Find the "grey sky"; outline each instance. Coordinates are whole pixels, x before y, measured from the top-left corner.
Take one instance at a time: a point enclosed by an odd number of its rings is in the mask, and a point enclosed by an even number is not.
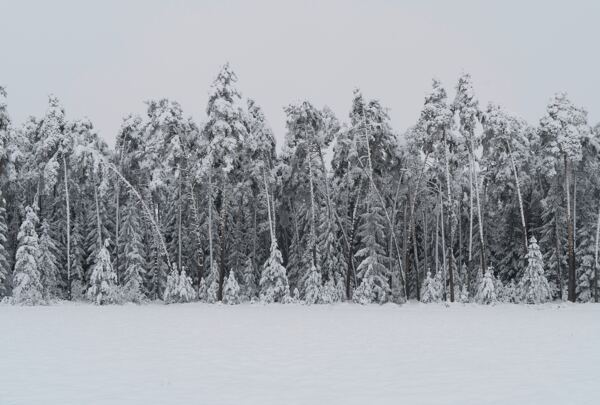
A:
[[[539,119],[552,92],[568,91],[574,102],[589,109],[591,124],[600,120],[600,54],[598,50],[600,1],[383,1],[123,1],[114,0],[94,1],[0,1],[0,83],[7,88],[10,115],[19,124],[29,115],[43,115],[49,92],[59,96],[70,118],[89,117],[111,146],[123,116],[132,112],[143,113],[145,99],[168,97],[180,102],[186,114],[203,121],[208,89],[220,66],[228,60],[238,75],[240,91],[262,105],[280,143],[285,133],[283,105],[305,98],[320,106],[327,103],[342,120],[346,120],[354,87],[360,87],[366,97],[379,98],[390,110],[394,127],[399,133],[415,122],[432,77],[440,78],[451,94],[461,71],[471,72],[482,105],[494,100],[534,123]]]

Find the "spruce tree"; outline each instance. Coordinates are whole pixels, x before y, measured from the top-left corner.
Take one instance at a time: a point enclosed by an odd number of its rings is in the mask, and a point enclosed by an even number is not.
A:
[[[240,303],[240,287],[236,279],[234,271],[230,271],[224,287],[223,294],[223,303],[231,305],[235,305]]]
[[[536,239],[533,235],[530,240],[527,256],[528,261],[528,265],[522,278],[519,285],[521,301],[530,304],[537,304],[547,302],[551,296],[550,288],[547,280],[544,274],[543,259]]]
[[[248,257],[245,264],[242,277],[243,279],[243,294],[244,299],[250,300],[257,295],[257,286],[256,277],[253,264],[252,259]]]
[[[367,277],[371,279],[367,283],[361,284],[362,289],[372,287],[372,292],[363,294],[363,300],[371,296],[373,300],[379,303],[383,303],[387,301],[390,291],[388,279],[389,273],[384,263],[386,262],[384,246],[382,244],[384,237],[384,221],[381,208],[375,198],[374,191],[370,191],[367,203],[369,207],[364,214],[361,215],[362,222],[358,230],[358,235],[361,241],[362,248],[355,254],[356,258],[361,260],[357,270],[357,275],[361,280]]]
[[[105,240],[102,248],[98,251],[97,255],[90,279],[90,286],[86,293],[88,299],[97,305],[102,305],[112,303],[118,303],[120,299],[116,285],[117,277],[114,271],[109,251],[110,240]]]
[[[24,305],[38,305],[44,303],[43,294],[43,288],[40,279],[39,265],[38,261],[40,254],[38,236],[35,228],[38,222],[38,217],[31,207],[27,206],[25,210],[25,217],[18,234],[18,248],[16,254],[16,260],[13,281],[13,299],[14,303]]]
[[[0,189],[0,300],[4,297],[8,295],[9,289],[9,279],[11,271],[9,261],[9,254],[6,248],[8,239],[8,229],[6,219],[6,202],[2,196],[2,192]]]
[[[494,278],[490,268],[489,267],[479,283],[475,300],[477,303],[486,305],[493,304],[497,302],[497,297],[494,284]]]
[[[57,250],[56,244],[51,235],[51,231],[47,220],[44,219],[41,228],[41,234],[39,240],[39,247],[40,255],[38,261],[38,265],[41,276],[41,282],[43,286],[44,296],[47,301],[58,297],[59,293],[58,288],[60,276],[56,258]]]
[[[304,301],[307,304],[314,304],[318,303],[321,299],[322,282],[321,281],[321,273],[317,269],[315,265],[313,264],[310,269],[307,277],[305,282]]]
[[[120,229],[123,252],[121,260],[119,264],[121,268],[117,270],[122,274],[124,295],[126,300],[134,302],[140,302],[144,300],[145,296],[143,283],[146,271],[144,267],[145,261],[142,256],[144,249],[140,231],[141,227],[139,212],[133,203],[129,203],[124,212]]]
[[[270,256],[264,264],[259,284],[260,286],[260,299],[262,303],[284,302],[289,296],[289,286],[285,268],[282,264],[282,257],[276,242],[274,239],[271,244],[271,249]]]
[[[439,288],[436,284],[436,280],[432,276],[430,271],[428,271],[426,276],[423,282],[423,285],[421,291],[421,302],[425,303],[440,302],[439,292]]]

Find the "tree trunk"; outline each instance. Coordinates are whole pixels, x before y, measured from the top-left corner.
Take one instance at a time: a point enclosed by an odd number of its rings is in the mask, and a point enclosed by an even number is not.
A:
[[[208,202],[208,227],[209,249],[209,274],[212,275],[214,270],[213,267],[214,263],[213,248],[212,215],[213,208],[212,195],[212,174],[209,168],[209,179]]]
[[[263,178],[265,190],[265,196],[267,205],[268,215],[269,227],[271,243],[274,241],[274,233],[272,223],[271,211],[268,184],[267,182],[266,175],[263,170]]]
[[[71,300],[71,265],[70,242],[70,202],[68,186],[68,172],[66,160],[65,156],[63,155],[64,176],[65,190],[66,214],[66,227],[67,249],[67,289],[68,299]]]
[[[408,208],[405,204],[403,215],[403,258],[404,268],[406,276],[406,285],[405,289],[406,293],[406,299],[409,300],[411,291],[410,278],[411,267],[409,259],[408,250],[408,241],[409,237],[407,227],[409,221],[411,221],[407,218],[407,214]]]
[[[226,237],[226,220],[227,210],[226,206],[227,204],[226,193],[224,189],[221,193],[221,201],[219,233],[219,252],[220,256],[219,271],[218,283],[217,300],[222,302],[223,294],[223,287],[226,270],[226,251],[225,247]]]
[[[563,301],[563,283],[561,267],[561,255],[559,233],[559,227],[558,220],[559,216],[558,207],[555,211],[555,216],[554,220],[555,224],[555,243],[556,259],[557,275],[559,291],[559,298]]]
[[[178,216],[177,220],[178,224],[178,269],[180,273],[182,270],[182,194],[181,175],[181,171],[178,167],[179,176],[178,183]]]
[[[599,251],[600,233],[600,209],[599,209],[597,225],[596,237],[595,246],[595,256],[594,279],[594,300],[597,304],[599,300],[598,292],[599,294],[598,281],[598,255]]]
[[[441,238],[442,244],[441,242],[442,252],[442,268],[444,284],[443,293],[443,298],[445,302],[447,299],[447,272],[448,268],[447,266],[445,238],[444,218],[443,205],[443,198],[440,192],[440,216],[441,234]]]
[[[568,263],[569,267],[568,272],[568,300],[574,303],[576,298],[575,283],[575,264],[574,241],[574,234],[573,223],[571,218],[570,195],[570,186],[569,182],[570,178],[570,172],[568,159],[565,154],[564,158],[565,174],[565,185],[567,201],[567,235],[568,239],[567,243],[568,253]]]
[[[470,142],[470,151],[471,169],[473,173],[473,177],[475,188],[475,192],[477,208],[479,233],[480,245],[481,252],[480,253],[480,261],[482,273],[485,274],[487,268],[485,243],[483,229],[483,223],[484,219],[482,215],[481,208],[478,176],[475,170],[475,166],[473,146],[472,139]]]
[[[416,240],[416,230],[415,217],[416,216],[412,215],[412,238],[414,242],[413,244],[413,250],[415,266],[416,288],[416,297],[417,301],[420,301],[420,281],[418,252]]]
[[[311,233],[311,240],[312,260],[312,264],[316,266],[317,262],[316,245],[316,232],[315,228],[316,224],[315,211],[315,202],[314,187],[312,169],[312,158],[309,147],[309,150],[307,154],[309,173],[310,196],[311,200],[311,225],[310,229]]]
[[[447,188],[448,206],[449,231],[450,235],[449,242],[449,255],[454,259],[453,252],[454,229],[452,216],[453,211],[452,202],[452,196],[450,184],[449,156],[449,149],[446,137],[446,133],[444,130],[445,163],[446,175]],[[453,269],[450,268],[449,275],[450,301],[454,303],[454,280]],[[444,264],[446,267],[446,262]]]
[[[511,150],[510,145],[507,140],[506,145],[507,151],[509,155],[512,169],[515,179],[516,188],[519,206],[520,211],[521,223],[523,230],[524,236],[525,252],[529,251],[528,250],[528,236],[525,217],[521,191],[520,184],[515,162],[514,157]]]

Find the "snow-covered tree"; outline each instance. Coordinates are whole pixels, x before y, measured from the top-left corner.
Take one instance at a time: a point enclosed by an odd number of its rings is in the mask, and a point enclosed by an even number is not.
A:
[[[271,253],[264,265],[259,283],[260,287],[260,299],[262,303],[283,302],[289,295],[289,287],[285,268],[282,263],[282,257],[276,242],[274,239],[271,244]]]
[[[130,203],[126,208],[123,217],[123,221],[120,230],[123,251],[118,270],[121,275],[125,300],[138,303],[145,299],[144,288],[144,279],[146,272],[144,267],[145,261],[142,255],[144,251],[143,243],[141,237],[141,224],[139,220],[139,214],[138,210],[134,204]]]
[[[242,276],[243,280],[243,291],[242,295],[246,300],[250,300],[254,297],[258,295],[257,289],[257,285],[256,276],[252,259],[248,258],[244,267]]]
[[[16,254],[16,259],[13,280],[13,302],[17,304],[26,305],[38,305],[44,303],[43,292],[43,287],[40,280],[39,260],[40,254],[38,236],[35,228],[38,222],[38,218],[34,210],[29,205],[25,209],[25,217],[18,234],[18,248]]]
[[[360,284],[355,290],[352,296],[353,302],[365,305],[373,302],[375,298],[373,277],[370,274],[369,269],[367,269],[363,276]]]
[[[378,204],[373,191],[369,195],[368,203],[370,206],[362,216],[362,222],[359,227],[358,234],[363,247],[359,249],[355,256],[361,260],[357,269],[358,273],[358,277],[362,279],[368,277],[370,280],[366,283],[361,283],[361,288],[367,288],[370,286],[373,290],[369,293],[363,295],[364,300],[368,295],[375,301],[379,303],[383,303],[387,301],[390,290],[388,280],[389,272],[385,265],[386,260],[385,255],[385,249],[382,243],[384,236],[384,220],[381,207]]]
[[[9,279],[11,272],[9,261],[9,254],[6,249],[8,233],[8,229],[6,219],[6,202],[2,196],[2,192],[0,189],[0,300],[4,297],[8,295],[9,287]]]
[[[90,279],[90,286],[87,291],[86,295],[89,300],[98,305],[114,303],[118,303],[119,299],[119,292],[116,284],[117,278],[113,268],[109,250],[110,240],[105,240],[102,248],[98,251],[96,259]]]
[[[536,238],[533,235],[530,239],[529,247],[527,255],[528,265],[522,278],[519,284],[520,294],[522,302],[530,304],[537,304],[546,302],[551,298],[551,293],[549,285],[544,273],[543,260]]]
[[[440,291],[442,286],[437,283],[438,280],[432,276],[430,271],[428,271],[426,276],[423,282],[423,285],[421,289],[421,302],[426,303],[439,302],[441,299],[440,295]]]
[[[540,131],[546,154],[554,157],[556,162],[555,167],[550,173],[556,175],[559,167],[563,165],[564,193],[566,202],[565,211],[567,230],[568,280],[568,300],[574,302],[576,298],[576,266],[573,218],[572,217],[572,207],[575,203],[571,199],[575,194],[571,191],[574,164],[582,159],[582,139],[589,134],[590,129],[587,122],[587,112],[582,108],[576,106],[570,101],[565,93],[556,93],[547,105],[546,114],[540,121]]]
[[[223,294],[223,303],[233,305],[240,303],[240,287],[236,279],[234,271],[230,271],[224,287]]]
[[[43,286],[45,300],[50,300],[58,297],[59,293],[58,289],[60,276],[56,257],[57,253],[56,243],[52,237],[50,228],[47,220],[43,220],[41,228],[41,234],[39,240],[39,249],[40,255],[38,259],[38,265],[41,276],[41,282]]]
[[[321,277],[321,273],[317,269],[315,265],[313,264],[310,269],[307,277],[305,281],[304,296],[304,302],[309,305],[319,303],[321,299],[322,283]]]
[[[196,292],[193,288],[191,278],[186,274],[185,267],[180,274],[174,265],[173,269],[167,278],[167,282],[164,294],[164,302],[168,304],[173,303],[184,303],[192,301],[197,298]]]
[[[485,305],[493,304],[497,302],[497,297],[495,289],[494,277],[490,267],[488,269],[481,279],[477,289],[477,293],[475,297],[475,301],[480,304],[487,304]]]

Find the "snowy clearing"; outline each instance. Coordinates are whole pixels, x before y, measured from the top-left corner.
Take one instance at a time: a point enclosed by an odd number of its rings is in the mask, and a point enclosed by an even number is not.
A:
[[[66,304],[44,307],[22,307],[0,306],[0,348],[0,404],[214,404],[449,404],[596,404],[600,393],[600,305],[549,304],[542,306],[497,305],[491,307],[455,304],[451,306],[418,304],[373,306],[343,304],[330,306],[274,305],[211,305],[195,303],[182,305],[104,306]]]

